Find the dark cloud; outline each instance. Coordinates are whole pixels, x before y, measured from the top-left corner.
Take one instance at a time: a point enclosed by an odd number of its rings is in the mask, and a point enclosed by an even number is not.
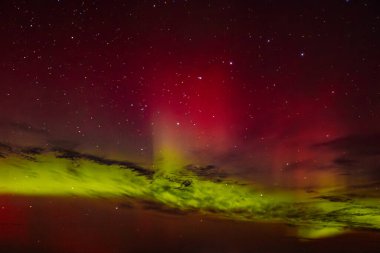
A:
[[[12,150],[11,146],[8,146],[10,145],[4,143],[0,143],[0,158],[5,158],[9,152],[13,151]]]
[[[331,201],[329,202],[351,202],[352,200],[352,199],[346,196],[342,196],[336,195],[338,196],[331,196],[323,195],[315,198]]]
[[[6,144],[4,143],[0,143],[0,157],[4,158],[8,156],[10,154],[16,154],[20,155],[26,159],[30,160],[34,160],[34,155],[41,154],[44,150],[44,149],[37,147],[21,147],[13,145]]]
[[[30,124],[23,122],[15,122],[11,121],[1,120],[0,123],[0,128],[8,128],[16,131],[20,131],[34,134],[41,135],[48,135],[49,133],[46,129],[40,128],[35,127]]]
[[[204,167],[195,165],[187,165],[186,167],[185,165],[185,169],[192,172],[197,176],[209,179],[213,179],[215,180],[220,179],[220,180],[227,177],[227,173],[224,172],[220,170],[221,169],[213,165],[209,165]]]
[[[326,142],[314,144],[312,147],[321,151],[332,152],[337,153],[336,157],[332,159],[331,163],[333,167],[338,167],[343,173],[343,175],[347,175],[366,176],[374,180],[380,179],[380,133],[374,133],[370,134],[352,134]]]
[[[41,153],[45,150],[39,147],[24,147],[26,148],[22,148],[21,151],[21,152],[26,154],[33,155],[41,154]]]
[[[134,163],[127,161],[121,161],[109,159],[93,155],[81,153],[76,151],[62,148],[56,147],[50,149],[46,149],[38,147],[22,147],[14,145],[10,145],[0,142],[0,157],[4,158],[11,154],[17,154],[21,156],[26,159],[30,160],[37,161],[35,156],[41,154],[45,152],[52,151],[57,152],[56,157],[65,159],[74,160],[78,160],[83,159],[87,160],[103,165],[109,165],[107,166],[116,165],[126,169],[131,170],[143,175],[151,177],[154,173],[154,171],[140,166]]]
[[[338,138],[328,142],[320,143],[313,145],[314,148],[326,148],[338,151],[344,151],[347,155],[362,156],[366,155],[371,156],[380,154],[380,133],[374,133],[372,134],[356,134],[348,135],[344,137]]]
[[[70,159],[71,160],[84,159],[89,160],[102,165],[117,165],[134,171],[146,176],[151,176],[155,173],[153,171],[142,167],[134,163],[127,161],[121,161],[109,159],[88,154],[81,153],[74,151],[56,147],[51,150],[59,153],[55,156],[58,158]]]
[[[358,161],[356,161],[356,160],[343,157],[339,157],[337,158],[336,158],[333,162],[338,165],[341,166],[352,166],[358,163]]]
[[[9,145],[5,143],[0,143],[0,150],[4,150],[11,151],[12,149],[13,148]]]

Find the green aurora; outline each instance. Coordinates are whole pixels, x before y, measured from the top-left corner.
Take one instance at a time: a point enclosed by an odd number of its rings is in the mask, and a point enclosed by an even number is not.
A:
[[[42,196],[77,196],[89,198],[120,198],[137,203],[152,203],[161,209],[181,213],[194,212],[223,218],[259,222],[278,222],[298,227],[299,237],[318,238],[333,235],[352,230],[380,230],[380,199],[378,195],[370,194],[364,194],[367,188],[363,187],[329,190],[314,192],[284,189],[280,190],[267,190],[263,187],[253,185],[240,180],[211,173],[212,167],[201,168],[193,166],[186,167],[179,170],[149,170],[127,162],[120,162],[64,150],[22,149],[3,145],[0,150],[0,194],[7,195]]]

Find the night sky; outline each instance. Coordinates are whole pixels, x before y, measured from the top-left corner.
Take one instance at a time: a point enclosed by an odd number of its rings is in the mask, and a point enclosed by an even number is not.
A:
[[[376,0],[258,1],[239,0],[95,1],[71,1],[67,0],[23,1],[0,1],[0,252],[80,253],[85,252],[222,252],[380,252],[380,1]]]
[[[333,170],[340,175],[354,175],[368,180],[379,179],[380,127],[379,42],[380,6],[377,1],[342,0],[332,1],[173,1],[1,1],[0,6],[0,51],[0,132],[1,142],[17,146],[58,147],[108,158],[128,160],[153,168],[159,167],[163,159],[171,166],[182,166],[188,164],[215,165],[232,174],[237,174],[246,178],[270,178],[270,183],[301,184],[315,182],[309,172]],[[288,172],[295,178],[296,182],[287,178]]]

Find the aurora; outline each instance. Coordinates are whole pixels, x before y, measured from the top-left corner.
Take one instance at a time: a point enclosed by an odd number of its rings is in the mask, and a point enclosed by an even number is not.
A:
[[[163,210],[185,213],[199,213],[205,215],[212,215],[220,218],[241,220],[249,222],[272,222],[283,223],[298,227],[299,237],[318,238],[337,234],[352,230],[380,230],[380,198],[378,194],[367,195],[363,194],[367,187],[326,189],[310,192],[288,189],[270,189],[264,186],[250,184],[241,179],[227,176],[217,172],[213,166],[203,167],[190,165],[174,170],[147,169],[131,163],[105,159],[95,156],[62,149],[17,148],[2,145],[0,164],[0,194],[4,195],[84,197],[93,198],[124,199],[136,204],[143,203],[151,203],[158,206]],[[374,183],[370,188],[379,186]]]

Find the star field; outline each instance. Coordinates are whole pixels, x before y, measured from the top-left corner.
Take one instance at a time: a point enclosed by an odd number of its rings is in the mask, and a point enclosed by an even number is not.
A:
[[[156,156],[166,148],[173,149],[189,163],[213,164],[248,174],[257,170],[277,174],[292,166],[304,170],[333,166],[335,160],[346,155],[345,151],[328,152],[315,147],[323,143],[329,143],[353,136],[375,134],[380,130],[379,41],[380,16],[378,3],[374,1],[325,1],[311,2],[289,1],[285,2],[269,1],[250,2],[242,1],[51,1],[44,3],[17,1],[1,2],[1,25],[0,96],[1,134],[2,141],[27,146],[59,146],[113,158],[123,158],[154,166]],[[308,178],[302,171],[300,178]],[[361,161],[362,157],[349,157]],[[372,163],[365,158],[364,164]]]

